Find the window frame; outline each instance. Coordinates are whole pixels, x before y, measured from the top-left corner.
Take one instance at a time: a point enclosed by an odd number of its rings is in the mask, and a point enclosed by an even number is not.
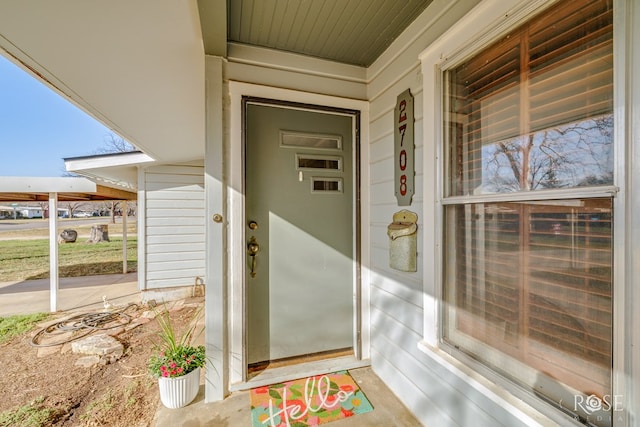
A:
[[[541,399],[515,385],[483,364],[443,341],[443,295],[446,243],[444,239],[446,206],[450,204],[602,197],[612,197],[614,214],[613,245],[613,395],[623,395],[624,407],[612,422],[614,426],[628,425],[634,408],[632,378],[628,378],[628,366],[639,364],[633,362],[627,346],[632,332],[625,324],[625,320],[640,318],[631,308],[634,304],[626,296],[633,296],[635,302],[640,304],[640,294],[632,292],[632,278],[634,271],[639,278],[640,268],[634,268],[631,257],[632,249],[640,246],[629,241],[628,228],[640,219],[640,215],[629,212],[627,189],[627,172],[634,164],[634,160],[627,161],[625,154],[635,142],[632,137],[633,130],[640,136],[640,125],[634,125],[629,114],[631,98],[640,99],[640,90],[634,93],[630,90],[634,67],[640,69],[640,59],[632,64],[627,40],[633,37],[633,23],[640,24],[640,10],[631,6],[632,0],[614,0],[614,46],[614,83],[613,92],[614,138],[613,142],[614,162],[613,185],[599,187],[545,190],[539,190],[534,193],[496,194],[445,197],[450,164],[446,158],[444,145],[445,89],[444,73],[490,45],[503,34],[517,27],[538,13],[555,4],[557,0],[536,0],[530,1],[508,0],[499,4],[483,1],[419,55],[421,62],[425,93],[431,90],[433,94],[423,97],[425,150],[424,155],[424,169],[433,171],[431,176],[426,175],[424,222],[434,224],[432,232],[424,232],[424,325],[423,338],[418,345],[419,349],[472,384],[482,385],[483,390],[508,408],[544,416],[562,425],[576,425],[571,419],[559,411],[549,411],[550,406]],[[487,22],[487,26],[475,34],[468,30],[479,22]],[[506,388],[513,396],[526,402],[523,406],[501,393]],[[640,192],[640,177],[631,183]],[[490,381],[484,382],[477,377],[478,373]]]

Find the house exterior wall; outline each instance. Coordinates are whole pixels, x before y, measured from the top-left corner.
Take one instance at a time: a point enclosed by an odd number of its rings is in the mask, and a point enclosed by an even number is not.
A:
[[[368,121],[362,123],[368,137],[362,137],[362,187],[366,214],[362,219],[362,243],[367,255],[363,257],[363,290],[370,298],[369,312],[362,318],[371,325],[370,360],[375,371],[424,425],[464,426],[469,425],[489,426],[554,425],[557,419],[524,403],[518,396],[510,394],[505,382],[493,381],[487,370],[465,364],[439,348],[438,279],[436,273],[440,256],[435,235],[442,231],[437,224],[438,201],[435,192],[439,178],[436,138],[439,124],[435,113],[439,78],[434,67],[425,66],[421,54],[438,43],[450,29],[471,13],[475,13],[477,27],[463,32],[470,33],[501,24],[494,14],[477,13],[481,6],[490,11],[502,6],[505,11],[500,18],[510,17],[510,12],[546,4],[544,0],[532,2],[509,0],[508,4],[499,0],[435,0],[370,68],[366,70],[288,54],[243,46],[230,45],[228,61],[223,64],[223,80],[294,91],[294,101],[312,103],[318,96],[329,95],[362,100],[368,102]],[[389,267],[389,242],[386,228],[395,212],[405,208],[398,206],[394,193],[393,115],[397,96],[408,88],[414,97],[415,117],[415,194],[410,209],[418,214],[418,268],[416,273],[402,273]],[[244,225],[228,213],[242,212],[242,166],[228,163],[230,158],[241,158],[241,139],[232,131],[241,127],[240,123],[229,123],[229,116],[239,117],[239,104],[233,105],[233,96],[226,86],[222,94],[224,123],[229,126],[217,148],[223,145],[227,190],[224,200],[229,231],[226,244],[227,268],[224,284],[215,292],[232,296],[236,287],[241,286],[243,278],[233,268],[233,259],[242,259],[245,248],[240,237]],[[242,351],[242,336],[231,333],[226,345],[222,326],[216,339],[211,338],[210,345],[216,349],[230,345],[229,359],[215,365],[229,368],[231,383],[241,377],[242,362],[233,350]],[[222,298],[207,310],[228,311],[232,323],[242,321],[243,301],[231,298],[231,305],[226,308]],[[629,283],[636,267],[631,266],[618,272],[618,277]],[[637,234],[637,215],[627,217],[627,229]],[[625,316],[618,313],[617,323],[636,318],[637,314]],[[218,104],[221,99],[208,97],[208,105]],[[633,399],[633,386],[628,386],[627,400]],[[624,290],[633,301],[638,300],[635,293]],[[637,135],[637,129],[632,128],[630,134]],[[634,342],[625,335],[624,342]],[[636,198],[629,196],[631,206]],[[636,22],[639,11],[634,9]]]
[[[363,242],[369,255],[363,260],[368,272],[363,277],[363,291],[370,294],[370,312],[366,317],[371,326],[370,360],[376,372],[425,425],[527,425],[510,412],[484,396],[478,390],[464,383],[446,367],[435,363],[417,347],[423,336],[423,251],[420,234],[426,229],[423,222],[423,184],[425,180],[423,164],[422,105],[422,81],[419,57],[420,52],[477,3],[467,1],[436,1],[394,44],[370,69],[366,70],[313,60],[306,62],[294,61],[289,54],[239,46],[230,46],[229,62],[225,64],[225,79],[324,95],[370,100],[370,120],[362,124],[371,136],[362,140],[362,159],[368,172],[362,178],[364,192],[370,197],[366,210],[369,217],[362,219]],[[392,220],[393,213],[399,210],[393,191],[393,112],[397,95],[408,88],[412,91],[415,109],[415,143],[416,187],[412,205],[408,208],[419,215],[418,272],[402,273],[389,268],[387,226]],[[227,200],[229,210],[241,209],[242,201],[236,195],[242,184],[242,173],[233,174],[233,165],[229,168],[228,187],[232,189]],[[230,237],[227,249],[231,259],[242,259],[244,247],[234,247],[234,239]],[[240,379],[242,364],[233,358],[229,363],[232,381]],[[241,150],[240,141],[230,135],[228,153]],[[234,218],[229,217],[231,235],[241,233],[242,227],[234,225]],[[230,307],[231,313],[243,313],[241,300]],[[228,278],[229,284],[240,283],[231,268]],[[225,116],[230,117],[232,105],[226,104]],[[300,103],[305,101],[305,94],[300,94]],[[241,349],[241,343],[237,343],[236,350]],[[231,347],[235,338],[231,333]]]
[[[154,166],[142,170],[139,197],[143,204],[144,215],[140,215],[144,223],[141,228],[141,236],[144,240],[143,251],[140,257],[143,261],[139,270],[143,276],[140,281],[146,289],[152,289],[194,285],[196,277],[205,278],[205,227],[204,168],[201,162],[184,164]]]
[[[470,425],[485,426],[506,425],[513,426],[526,424],[453,374],[449,366],[438,363],[419,349],[417,344],[423,339],[423,285],[424,261],[423,234],[433,232],[433,223],[425,223],[424,184],[432,181],[432,171],[424,169],[423,96],[424,90],[432,90],[432,85],[423,85],[418,54],[478,3],[469,1],[435,1],[368,71],[369,84],[367,97],[370,102],[370,166],[371,220],[367,227],[371,242],[371,324],[372,328],[371,357],[373,369],[425,425]],[[394,109],[397,96],[409,87],[414,98],[415,134],[415,193],[411,206],[398,206],[394,193]],[[416,273],[400,272],[389,267],[389,239],[386,232],[394,212],[406,208],[418,214],[418,268]]]
[[[417,346],[423,337],[423,251],[421,234],[433,226],[426,227],[423,221],[424,145],[422,131],[422,98],[423,88],[419,57],[421,51],[476,5],[476,1],[441,1],[433,3],[370,69],[363,69],[256,48],[230,45],[228,62],[224,63],[224,81],[237,81],[300,92],[296,101],[314,103],[304,92],[367,100],[370,104],[369,121],[361,123],[369,137],[362,139],[361,161],[365,163],[362,178],[366,216],[362,218],[362,237],[365,250],[363,282],[363,292],[370,296],[371,304],[366,309],[365,322],[370,322],[371,329],[369,358],[375,371],[425,425],[527,425],[518,419],[519,412],[505,409],[455,375],[450,367],[441,365],[425,355]],[[415,115],[415,149],[416,187],[412,205],[407,208],[419,215],[418,272],[402,273],[389,268],[387,226],[392,220],[393,213],[405,207],[398,207],[393,188],[394,165],[393,150],[393,112],[397,95],[409,88],[414,97]],[[228,212],[242,211],[242,173],[229,164],[230,158],[238,158],[242,149],[240,138],[227,134],[225,153],[228,192],[226,202]],[[242,362],[234,357],[241,351],[242,341],[235,343],[236,335],[230,331],[231,361],[215,360],[215,366],[229,366],[232,383],[241,379]],[[232,237],[242,234],[243,224],[237,224],[234,215],[228,215],[229,233],[227,252],[230,259],[242,259],[244,248]],[[232,299],[228,314],[235,316],[230,323],[241,323],[242,302]],[[228,292],[233,296],[233,287],[243,281],[231,265],[227,274]],[[237,106],[225,102],[224,115],[229,118]],[[218,349],[223,341],[212,338],[209,345]],[[219,388],[214,386],[211,395],[219,395]],[[207,310],[224,310],[222,304]],[[218,101],[209,97],[208,102],[215,105]]]
[[[21,210],[21,212],[22,216],[26,218],[42,218],[43,214],[42,209],[34,208],[29,208]]]
[[[371,223],[369,228],[371,239],[372,367],[425,425],[573,425],[572,420],[520,390],[481,365],[452,356],[456,351],[445,350],[440,340],[441,278],[440,272],[444,246],[441,235],[439,190],[443,173],[440,157],[441,124],[439,67],[464,47],[477,51],[492,38],[524,21],[536,10],[551,5],[552,1],[485,1],[476,2],[434,2],[425,12],[368,71],[368,99],[371,103],[370,145],[371,161]],[[638,218],[632,206],[636,205],[637,180],[624,177],[637,163],[637,157],[623,159],[623,153],[635,152],[637,143],[637,120],[626,121],[625,117],[637,117],[637,86],[631,78],[637,65],[637,31],[633,30],[640,14],[633,1],[613,2],[617,26],[614,30],[615,82],[616,147],[620,157],[616,160],[618,193],[615,199],[618,225],[615,231],[617,259],[614,264],[615,273],[613,391],[625,409],[613,413],[613,425],[635,425],[634,418],[637,411],[637,375],[631,367],[638,360],[630,350],[636,340],[632,331],[623,326],[638,317],[635,311],[629,311],[629,300],[637,301],[637,286],[632,285],[637,270],[635,261],[630,263],[636,244],[629,233],[636,233]],[[416,156],[416,196],[411,208],[420,216],[418,256],[420,262],[417,273],[399,273],[387,267],[388,247],[385,228],[397,206],[393,192],[393,108],[396,96],[408,87],[415,96]],[[425,16],[430,13],[439,20],[430,25]],[[414,49],[420,47],[419,64],[415,63]]]

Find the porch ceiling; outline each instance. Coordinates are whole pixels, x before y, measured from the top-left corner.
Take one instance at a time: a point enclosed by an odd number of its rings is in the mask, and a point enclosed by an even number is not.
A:
[[[297,53],[364,67],[371,65],[401,32],[430,4],[432,0],[313,0],[227,0],[227,37],[228,41]],[[215,19],[203,19],[201,16],[203,33],[210,31],[209,27],[216,24]],[[210,47],[205,42],[205,50]]]

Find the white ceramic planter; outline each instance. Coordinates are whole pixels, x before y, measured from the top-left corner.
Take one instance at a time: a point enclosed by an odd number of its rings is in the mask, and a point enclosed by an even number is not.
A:
[[[195,370],[181,377],[168,378],[162,377],[158,378],[159,384],[159,389],[161,401],[164,406],[172,409],[184,407],[193,401],[199,391],[200,375],[200,368],[196,368]]]

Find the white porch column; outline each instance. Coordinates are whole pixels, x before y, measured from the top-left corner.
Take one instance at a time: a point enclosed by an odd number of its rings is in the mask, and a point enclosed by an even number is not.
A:
[[[206,100],[205,183],[206,211],[206,248],[205,309],[205,341],[208,359],[206,372],[205,391],[205,401],[210,402],[224,399],[228,392],[228,342],[227,319],[227,292],[225,279],[225,237],[228,220],[224,202],[226,195],[223,170],[225,162],[223,158],[224,152],[223,79],[223,58],[207,56],[205,60]]]
[[[123,237],[123,274],[126,274],[128,269],[127,262],[127,236],[128,238],[127,231],[127,213],[128,209],[127,202],[126,200],[122,202],[122,225],[123,229],[122,233]]]
[[[53,192],[49,194],[49,224],[50,268],[50,312],[57,312],[57,301],[59,285],[58,256],[57,228],[58,218],[57,210],[58,210],[58,194]]]

